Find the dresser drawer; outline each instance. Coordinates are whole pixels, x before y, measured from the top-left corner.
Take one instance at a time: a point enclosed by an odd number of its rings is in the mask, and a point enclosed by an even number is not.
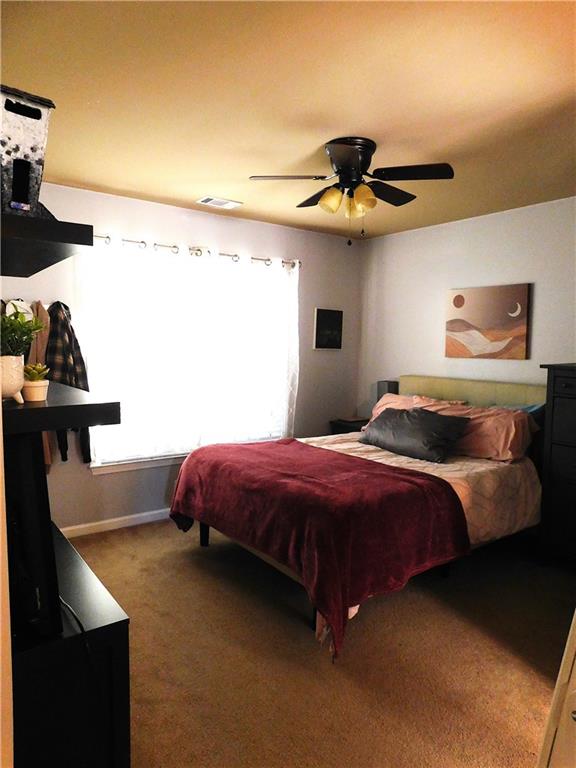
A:
[[[573,517],[576,524],[576,483],[559,477],[552,478],[552,495],[557,506],[561,507],[567,514]]]
[[[551,453],[551,468],[553,477],[556,478],[571,481],[576,483],[576,446],[553,445]]]
[[[557,394],[573,395],[576,396],[576,377],[562,376],[556,376],[554,380],[554,393]]]
[[[571,559],[576,559],[576,484],[562,480],[552,479],[552,488],[547,495],[547,499],[544,519],[545,523],[555,531],[558,545],[566,548],[571,554]]]
[[[554,397],[552,431],[551,438],[552,442],[560,442],[572,445],[576,445],[576,399],[565,397]]]

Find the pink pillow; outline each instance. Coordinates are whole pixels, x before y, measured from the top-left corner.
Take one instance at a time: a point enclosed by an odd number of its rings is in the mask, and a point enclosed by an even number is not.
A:
[[[531,440],[532,434],[537,428],[528,413],[522,411],[491,407],[487,408],[474,407],[463,405],[445,405],[438,403],[425,405],[426,409],[447,415],[468,417],[469,421],[464,436],[453,445],[453,454],[502,461],[510,461],[524,457]]]
[[[402,395],[389,393],[384,395],[375,405],[372,410],[371,422],[386,408],[410,410],[414,408],[425,407],[432,405],[440,405],[445,406],[465,404],[466,401],[457,400],[451,401],[439,400],[425,396],[415,395]]]

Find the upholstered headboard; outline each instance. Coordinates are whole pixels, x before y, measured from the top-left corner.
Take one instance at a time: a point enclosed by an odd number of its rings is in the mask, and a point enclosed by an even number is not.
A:
[[[458,399],[465,400],[472,405],[484,406],[497,405],[520,405],[543,404],[546,400],[546,386],[543,385],[440,377],[413,375],[399,376],[399,394],[418,394],[440,399]]]

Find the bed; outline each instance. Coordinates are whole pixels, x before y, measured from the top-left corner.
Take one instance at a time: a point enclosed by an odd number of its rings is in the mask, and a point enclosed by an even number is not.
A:
[[[200,543],[206,547],[211,526],[301,583],[316,611],[316,632],[319,639],[329,638],[334,657],[341,651],[347,622],[367,598],[401,589],[413,575],[464,556],[471,549],[535,525],[539,522],[540,486],[536,465],[530,456],[505,461],[449,454],[444,461],[419,459],[359,441],[368,438],[360,432],[346,434],[235,445],[206,446],[190,453],[179,472],[170,515],[181,530],[188,530],[196,520],[200,525]],[[455,411],[470,414],[490,406],[506,420],[504,406],[524,425],[525,416],[519,408],[545,403],[545,386],[410,375],[400,377],[398,405],[383,397],[373,412],[373,427],[383,419],[422,416],[422,411],[437,412],[443,422],[459,420],[447,414]],[[403,408],[409,397],[416,404]],[[425,421],[436,416],[427,412]],[[466,416],[460,420],[476,424]]]

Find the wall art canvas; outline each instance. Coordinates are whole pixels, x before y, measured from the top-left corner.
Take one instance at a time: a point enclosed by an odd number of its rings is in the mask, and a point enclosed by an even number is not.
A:
[[[316,308],[315,315],[314,349],[342,349],[342,344],[343,311],[339,310],[324,309]]]
[[[459,289],[450,289],[448,297],[445,352],[446,357],[457,358],[527,359],[527,345],[530,284],[513,284],[509,285]]]

